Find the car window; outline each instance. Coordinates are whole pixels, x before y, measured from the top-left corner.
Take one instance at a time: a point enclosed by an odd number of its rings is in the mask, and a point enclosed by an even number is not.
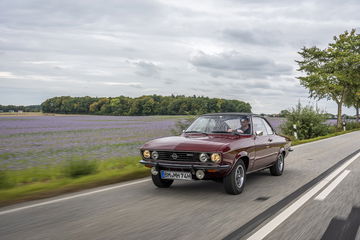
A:
[[[272,129],[266,120],[262,119],[262,120],[264,124],[268,134],[271,135],[273,134],[273,130]]]
[[[263,133],[263,135],[267,135],[267,131],[263,121],[263,119],[257,117],[253,117],[253,126],[254,132],[258,131],[262,131]]]

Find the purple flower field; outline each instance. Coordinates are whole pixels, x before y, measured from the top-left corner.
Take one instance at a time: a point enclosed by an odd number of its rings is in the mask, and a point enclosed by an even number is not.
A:
[[[102,160],[116,157],[133,156],[138,155],[138,148],[146,141],[157,138],[171,135],[171,130],[174,129],[177,121],[184,119],[184,116],[122,116],[65,115],[61,116],[22,116],[0,117],[0,169],[21,169],[30,167],[41,166],[45,167],[59,163],[72,157],[83,157],[90,159]],[[269,121],[276,130],[280,131],[280,125],[286,120],[283,118],[268,118]]]
[[[114,157],[133,156],[138,154],[138,148],[145,142],[151,139],[171,135],[171,129],[173,129],[176,121],[184,118],[180,116],[138,116],[134,117],[120,116],[28,116],[0,117],[0,169],[20,169],[37,166],[46,166],[59,163],[62,161],[72,157],[83,157],[100,160]]]

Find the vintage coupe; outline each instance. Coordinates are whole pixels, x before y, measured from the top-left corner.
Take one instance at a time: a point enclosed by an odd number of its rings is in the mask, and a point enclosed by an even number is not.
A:
[[[167,137],[153,140],[146,143],[140,148],[142,159],[140,163],[151,169],[153,183],[160,188],[165,188],[170,187],[174,180],[205,180],[212,179],[218,181],[222,181],[226,192],[230,194],[237,194],[242,193],[246,179],[246,174],[264,169],[269,168],[272,175],[277,176],[283,175],[284,167],[284,159],[292,149],[290,140],[277,134],[266,119],[257,115],[246,113],[216,113],[214,114],[206,114],[199,117],[179,136]]]

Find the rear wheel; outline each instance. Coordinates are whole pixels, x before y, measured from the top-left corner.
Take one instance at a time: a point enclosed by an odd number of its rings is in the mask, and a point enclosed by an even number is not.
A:
[[[277,159],[277,160],[274,165],[270,167],[270,171],[273,176],[278,176],[282,175],[282,174],[284,170],[284,158],[283,154],[280,153]]]
[[[152,180],[154,184],[155,185],[160,188],[167,188],[171,186],[174,181],[174,180],[165,179],[161,179],[160,174],[159,172],[157,175],[152,175]]]
[[[239,194],[243,191],[246,180],[246,169],[244,164],[242,160],[239,160],[234,167],[230,173],[226,176],[225,176],[223,181],[225,190],[227,193],[235,195]]]

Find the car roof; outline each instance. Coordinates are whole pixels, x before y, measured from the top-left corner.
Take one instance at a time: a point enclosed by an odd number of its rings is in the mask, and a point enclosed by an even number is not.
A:
[[[262,116],[252,113],[236,112],[227,112],[225,113],[211,113],[201,115],[203,116],[213,116],[226,115],[230,115],[232,116],[237,115],[241,116],[240,115],[242,116],[244,115],[251,116],[257,116],[261,117]]]

